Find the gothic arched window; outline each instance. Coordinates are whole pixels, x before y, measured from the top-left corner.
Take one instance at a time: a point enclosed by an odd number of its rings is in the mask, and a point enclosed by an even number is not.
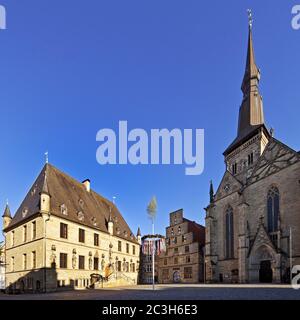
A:
[[[225,239],[226,249],[225,254],[227,259],[233,258],[234,256],[234,241],[233,214],[233,210],[231,206],[230,206],[226,209],[225,218],[225,224],[226,228]]]
[[[268,228],[268,232],[274,232],[278,230],[279,210],[279,192],[278,188],[274,187],[272,187],[269,191],[268,193],[267,206]]]

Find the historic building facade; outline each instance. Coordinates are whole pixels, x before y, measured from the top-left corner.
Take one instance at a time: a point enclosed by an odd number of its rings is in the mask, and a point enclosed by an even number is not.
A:
[[[26,196],[13,218],[7,205],[3,218],[5,241],[6,271],[6,285],[9,290],[30,291],[53,291],[60,287],[83,288],[91,286],[101,278],[112,285],[129,284],[136,284],[138,275],[140,243],[128,226],[121,214],[113,203],[102,197],[91,189],[89,179],[81,183],[47,163]]]
[[[268,130],[265,124],[262,99],[259,91],[260,71],[255,62],[252,35],[252,23],[249,27],[248,49],[245,74],[242,84],[243,99],[239,113],[238,133],[236,138],[230,146],[224,152],[226,171],[216,193],[211,190],[211,201],[206,210],[206,278],[208,282],[233,282],[246,283],[269,282],[277,283],[289,281],[290,261],[295,265],[300,263],[300,154],[280,141],[273,137],[273,130]]]
[[[204,259],[203,254],[205,242],[205,228],[193,221],[191,221],[183,217],[183,211],[181,208],[180,210],[170,213],[170,224],[166,229],[166,251],[159,256],[158,269],[158,283],[195,283],[202,282],[204,275]]]
[[[165,237],[160,235],[144,235],[141,239],[140,265],[140,270],[139,283],[144,284],[153,284],[153,255],[151,251],[151,247],[150,245],[152,240],[155,239],[157,240],[153,240],[157,243],[163,243],[165,247]],[[159,258],[161,254],[165,249],[159,246],[154,245],[155,249],[154,254],[154,280],[156,284],[158,281],[158,276]],[[137,233],[140,234],[140,228]]]
[[[5,290],[5,247],[4,243],[0,243],[0,290]]]

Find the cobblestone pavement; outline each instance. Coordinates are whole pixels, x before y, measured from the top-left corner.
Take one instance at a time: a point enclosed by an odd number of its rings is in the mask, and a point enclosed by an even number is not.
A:
[[[138,285],[129,287],[93,290],[80,290],[59,292],[43,294],[32,294],[12,295],[0,294],[0,300],[174,300],[250,300],[254,299],[263,300],[300,300],[300,290],[293,289],[289,286],[275,286],[271,285],[267,286],[241,285],[234,285],[230,286],[220,285],[157,285],[154,292],[151,286],[145,285]]]

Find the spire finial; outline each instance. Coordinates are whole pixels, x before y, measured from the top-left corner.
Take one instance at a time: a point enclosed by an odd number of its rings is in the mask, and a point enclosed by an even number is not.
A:
[[[47,165],[49,162],[49,153],[47,150],[45,153],[45,161]]]
[[[252,10],[251,9],[247,9],[248,17],[249,27],[251,30],[253,25],[253,21]]]

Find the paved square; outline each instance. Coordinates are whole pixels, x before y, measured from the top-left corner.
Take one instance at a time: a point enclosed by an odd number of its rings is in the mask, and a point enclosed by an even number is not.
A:
[[[300,300],[300,290],[294,290],[291,286],[279,285],[206,285],[196,284],[194,285],[157,285],[155,291],[152,290],[152,286],[146,285],[142,285],[118,288],[91,290],[79,290],[59,292],[43,294],[32,294],[12,295],[0,294],[0,300],[254,300]]]

